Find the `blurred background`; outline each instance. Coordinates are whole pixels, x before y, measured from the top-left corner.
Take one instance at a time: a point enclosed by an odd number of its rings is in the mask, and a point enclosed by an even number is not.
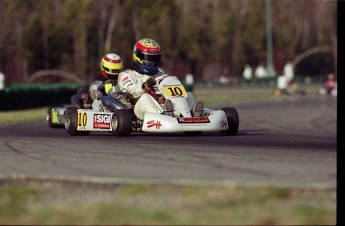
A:
[[[254,80],[256,68],[260,66],[268,69],[268,77],[283,74],[284,66],[290,61],[296,76],[324,77],[329,73],[337,74],[337,1],[305,0],[281,0],[277,1],[263,0],[163,0],[156,1],[146,0],[0,0],[0,70],[4,75],[4,84],[41,82],[48,83],[72,82],[88,83],[94,80],[98,73],[100,60],[105,53],[114,52],[120,55],[124,61],[125,68],[130,67],[132,60],[132,49],[136,41],[147,36],[159,42],[163,50],[162,69],[170,74],[183,78],[188,74],[193,74],[195,82],[205,82],[219,79],[225,83],[237,82],[243,79],[243,72],[246,64],[252,68]]]

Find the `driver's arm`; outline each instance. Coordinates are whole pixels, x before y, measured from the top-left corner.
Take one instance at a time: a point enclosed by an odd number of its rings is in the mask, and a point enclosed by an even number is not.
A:
[[[118,80],[118,84],[120,88],[121,91],[126,91],[133,95],[133,97],[140,97],[143,93],[144,95],[145,91],[142,87],[142,85],[144,81],[141,81],[141,79],[137,78],[129,71],[124,71],[119,74]]]

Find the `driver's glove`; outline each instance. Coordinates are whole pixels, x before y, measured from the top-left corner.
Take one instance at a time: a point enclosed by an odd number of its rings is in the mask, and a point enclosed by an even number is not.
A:
[[[149,89],[153,87],[155,84],[156,86],[156,81],[155,79],[151,77],[152,78],[150,78],[143,83],[142,86],[143,89],[147,88]]]

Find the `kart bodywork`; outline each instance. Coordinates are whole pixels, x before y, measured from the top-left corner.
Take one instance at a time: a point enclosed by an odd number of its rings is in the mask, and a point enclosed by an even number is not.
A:
[[[175,132],[208,132],[217,131],[224,135],[234,135],[238,132],[239,120],[238,114],[235,108],[231,107],[215,110],[204,108],[202,115],[198,117],[193,116],[192,108],[195,101],[193,94],[189,92],[187,93],[179,80],[174,76],[169,76],[162,79],[158,86],[158,91],[162,98],[171,100],[177,113],[178,117],[174,117],[157,113],[146,113],[143,120],[139,120],[134,114],[132,109],[127,108],[117,99],[109,95],[100,98],[107,111],[94,111],[91,109],[84,109],[73,107],[69,107],[66,109],[62,107],[53,107],[48,109],[47,120],[48,124],[51,128],[64,127],[70,135],[87,135],[91,132],[104,131],[112,132],[118,136],[128,136],[133,132],[141,131],[142,132],[160,133]]]

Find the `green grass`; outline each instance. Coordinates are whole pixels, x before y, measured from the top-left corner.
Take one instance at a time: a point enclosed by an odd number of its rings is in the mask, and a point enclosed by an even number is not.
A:
[[[213,224],[241,224],[258,225],[277,224],[302,225],[306,224],[315,225],[336,224],[336,191],[321,189],[294,189],[288,188],[266,187],[209,186],[165,185],[154,185],[142,184],[120,185],[104,188],[89,186],[82,184],[78,186],[67,186],[65,183],[35,182],[13,185],[7,184],[0,186],[0,224],[142,224],[150,225],[157,224],[190,225]]]
[[[277,99],[273,94],[273,89],[270,87],[234,87],[228,86],[226,87],[218,87],[196,88],[193,92],[197,100],[203,100],[205,106],[220,106],[228,104],[263,101]]]
[[[23,122],[39,121],[44,120],[46,119],[47,109],[49,107],[43,107],[41,108],[29,109],[25,110],[5,111],[0,111],[0,124],[18,123]]]

